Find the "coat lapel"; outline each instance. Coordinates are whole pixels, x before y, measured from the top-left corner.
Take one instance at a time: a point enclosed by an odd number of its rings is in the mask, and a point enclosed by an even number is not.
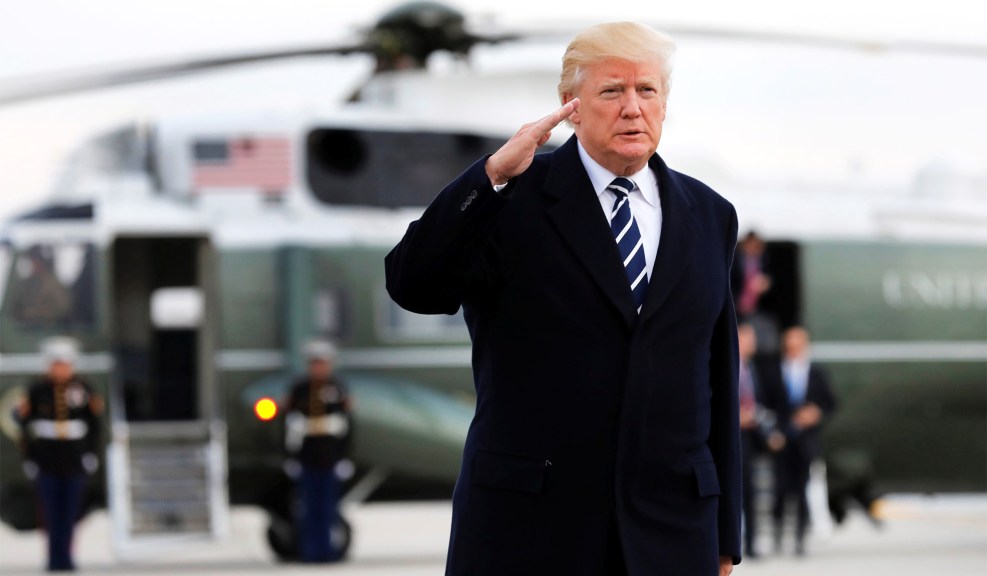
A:
[[[645,300],[640,314],[642,323],[655,313],[666,299],[691,261],[699,230],[698,224],[692,211],[692,202],[688,194],[675,175],[671,173],[663,161],[656,155],[648,162],[658,177],[660,199],[662,210],[662,219],[659,244]]]
[[[624,318],[629,328],[633,326],[637,313],[616,244],[613,240],[609,225],[587,174],[579,158],[574,136],[554,153],[550,170],[545,182],[544,193],[555,198],[556,202],[548,210],[548,215],[553,224],[591,276]]]

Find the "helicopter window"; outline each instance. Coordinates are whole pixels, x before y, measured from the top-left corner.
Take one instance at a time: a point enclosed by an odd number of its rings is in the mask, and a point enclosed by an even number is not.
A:
[[[7,243],[0,243],[0,303],[2,303],[4,294],[6,290],[10,269],[13,259],[13,250]]]
[[[341,295],[338,291],[330,290],[324,290],[316,293],[313,301],[315,329],[320,334],[332,338],[338,338],[342,336],[343,330],[343,321],[342,314],[343,308]]]
[[[73,155],[59,176],[58,189],[68,191],[77,189],[77,180],[96,175],[138,175],[148,177],[147,183],[151,185],[157,176],[154,164],[150,156],[150,144],[149,131],[140,125],[130,125],[125,127],[99,135],[88,142]]]
[[[385,293],[381,299],[386,309],[382,316],[383,324],[380,329],[385,338],[397,341],[467,341],[469,337],[463,317],[461,308],[455,315],[447,315],[441,314],[429,315],[417,314],[403,309],[391,300]]]
[[[133,125],[98,136],[92,140],[89,145],[82,148],[80,154],[76,159],[78,166],[84,170],[99,173],[112,172],[140,172],[145,170],[146,165],[147,143],[145,133],[139,126]]]
[[[5,297],[3,317],[13,321],[23,328],[58,328],[91,326],[95,318],[95,305],[94,290],[95,274],[93,266],[94,252],[92,244],[79,242],[62,242],[30,245],[13,256],[8,289],[2,293]]]
[[[485,153],[493,152],[502,145],[505,139],[470,134],[332,129],[319,128],[309,133],[307,148],[307,179],[315,197],[324,203],[338,205],[359,205],[383,207],[410,207],[427,205],[438,192],[467,166]]]

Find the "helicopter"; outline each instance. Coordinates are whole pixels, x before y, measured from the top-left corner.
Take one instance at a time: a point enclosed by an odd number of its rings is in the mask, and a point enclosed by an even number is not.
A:
[[[165,543],[227,535],[229,505],[259,505],[271,515],[267,537],[276,556],[292,558],[291,484],[283,469],[281,421],[257,409],[282,397],[302,365],[297,350],[314,335],[340,344],[339,369],[355,397],[354,478],[346,499],[357,502],[381,493],[449,493],[458,473],[463,440],[473,412],[469,337],[460,316],[420,316],[398,308],[383,290],[383,257],[442,186],[483,153],[495,150],[521,124],[555,108],[555,70],[516,66],[517,52],[483,70],[466,64],[480,53],[526,41],[520,33],[470,33],[463,13],[441,4],[415,1],[390,10],[355,44],[233,56],[40,81],[0,91],[0,106],[269,60],[322,55],[371,54],[372,75],[346,97],[319,110],[268,112],[228,110],[159,117],[106,130],[78,146],[58,187],[67,193],[4,223],[0,235],[0,519],[20,529],[35,527],[30,489],[18,466],[11,409],[30,377],[44,368],[36,344],[46,336],[69,333],[84,344],[79,369],[109,401],[105,483],[92,496],[94,505],[109,505],[117,550],[124,554]],[[828,460],[834,470],[872,470],[880,490],[980,490],[987,484],[984,440],[987,339],[987,216],[982,188],[962,186],[955,205],[938,202],[951,179],[926,171],[907,205],[877,185],[840,183],[844,194],[828,194],[830,182],[791,183],[729,177],[727,168],[683,143],[669,151],[693,173],[708,174],[737,206],[743,225],[765,234],[776,271],[771,305],[779,323],[807,325],[814,335],[816,359],[830,368],[845,406],[827,430]],[[61,290],[63,306],[37,306],[40,281]],[[183,490],[161,468],[182,469]],[[568,131],[561,126],[545,149],[563,142]],[[777,352],[769,337],[762,353],[766,362]],[[683,138],[672,116],[668,137]],[[722,34],[714,42],[749,40]]]

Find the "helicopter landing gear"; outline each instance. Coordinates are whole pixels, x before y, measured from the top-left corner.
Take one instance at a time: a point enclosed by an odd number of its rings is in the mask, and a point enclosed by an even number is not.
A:
[[[268,544],[280,562],[296,562],[300,561],[298,553],[298,536],[294,523],[288,518],[272,514],[266,533]],[[350,524],[344,517],[340,515],[330,530],[330,539],[334,553],[334,558],[330,561],[341,561],[346,558],[352,541],[352,529]]]

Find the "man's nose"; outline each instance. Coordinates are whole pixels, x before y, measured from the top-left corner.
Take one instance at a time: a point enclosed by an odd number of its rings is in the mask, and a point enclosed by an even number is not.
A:
[[[636,90],[628,90],[623,92],[621,103],[622,105],[621,112],[622,116],[631,118],[639,116],[641,114],[640,97]]]

